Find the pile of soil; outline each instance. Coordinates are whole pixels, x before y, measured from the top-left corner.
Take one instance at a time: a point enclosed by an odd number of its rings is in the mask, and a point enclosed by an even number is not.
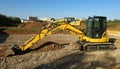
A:
[[[39,31],[43,28],[41,27],[46,27],[48,24],[48,22],[30,22],[28,23],[24,23],[19,25],[17,28],[22,28],[19,30],[11,30],[6,28],[6,30],[2,31],[7,33],[10,34],[37,34],[41,32]],[[38,30],[34,30],[35,29],[39,29]],[[33,29],[33,30],[29,30],[32,29]],[[22,29],[23,27],[23,31]],[[24,29],[25,29],[25,30],[24,31]]]
[[[88,52],[84,52],[79,50],[79,45],[75,43],[80,39],[76,37],[71,35],[68,35],[69,31],[67,30],[63,30],[65,31],[60,30],[55,33],[53,34],[55,35],[47,36],[42,40],[37,42],[38,44],[39,45],[29,48],[35,51],[31,51],[28,53],[20,55],[16,55],[8,57],[3,57],[5,53],[5,50],[12,46],[13,44],[17,44],[18,46],[22,45],[25,41],[32,37],[36,35],[37,34],[31,34],[35,32],[24,31],[25,34],[20,34],[18,34],[22,32],[23,33],[23,31],[17,31],[19,32],[14,31],[13,33],[17,33],[15,34],[9,34],[9,37],[6,33],[6,38],[4,35],[4,42],[0,44],[0,53],[1,51],[0,58],[0,68],[3,69],[18,69],[16,68],[23,69],[59,69],[95,69],[100,67],[119,67],[120,65],[120,57],[119,59],[120,52],[119,54],[120,50],[119,45],[120,37],[114,37],[118,40],[117,41],[115,44],[118,48],[117,50],[111,51],[104,51]],[[19,27],[24,28],[33,28],[45,26],[44,24],[43,24],[30,23],[19,26]],[[68,44],[63,48],[60,47],[59,44]],[[36,50],[34,49],[39,48],[36,46],[45,46]],[[84,29],[85,27],[86,26],[82,24],[81,27],[82,28]],[[0,38],[1,39],[3,39],[2,34]],[[51,43],[45,44],[43,43],[49,42]],[[56,34],[58,33],[64,33],[62,34]],[[51,42],[56,42],[54,43],[50,44],[52,43]],[[112,28],[110,27],[110,29],[114,29]],[[8,32],[10,33],[9,30]],[[31,33],[29,34],[26,33]],[[119,28],[118,26],[117,28]],[[112,35],[111,37],[113,37]],[[58,44],[56,44],[57,42]],[[111,68],[107,68],[109,69]]]
[[[86,24],[85,23],[81,23],[80,28],[81,29],[86,29]]]
[[[110,26],[109,25],[108,30],[119,31],[120,31],[120,25],[116,25],[114,26]]]
[[[48,22],[28,22],[30,23],[25,23],[18,26],[18,27],[23,28],[40,28],[44,27],[48,25]]]
[[[10,30],[8,29],[7,31],[7,29],[3,31],[9,34],[39,34],[42,29],[42,27],[46,28],[48,24],[47,22],[41,22],[37,23],[33,22],[35,23],[25,23],[18,26],[20,28],[24,28],[26,30]],[[65,29],[67,30],[58,30],[52,33],[52,34],[61,33],[66,34],[70,34],[69,30]],[[29,30],[31,29],[37,29],[35,30]],[[83,27],[85,26],[81,26],[79,27]],[[52,27],[51,29],[53,29]],[[57,27],[57,26],[56,25],[56,27]]]
[[[0,47],[0,57],[4,57],[5,55],[5,53],[7,49],[6,47]]]
[[[9,30],[8,30],[3,31],[9,34],[38,34],[42,31],[40,30],[31,30],[27,29],[29,30],[15,30],[17,31]],[[70,34],[69,30],[58,30],[58,31],[51,33],[54,34],[62,33],[65,34]]]
[[[14,30],[16,31],[12,30],[5,30],[4,32],[8,33],[9,34],[39,34],[40,32],[40,30]]]

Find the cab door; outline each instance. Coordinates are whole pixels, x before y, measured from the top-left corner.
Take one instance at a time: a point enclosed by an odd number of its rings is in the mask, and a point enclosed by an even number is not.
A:
[[[88,18],[87,23],[86,36],[92,38],[101,38],[103,33],[106,31],[106,27],[107,23],[106,21],[106,17],[98,16],[93,16],[95,17],[90,18],[92,17]]]

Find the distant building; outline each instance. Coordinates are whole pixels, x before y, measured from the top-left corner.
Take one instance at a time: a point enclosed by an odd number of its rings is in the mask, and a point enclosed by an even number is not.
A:
[[[21,19],[21,23],[23,23],[25,19]]]
[[[21,19],[22,24],[23,23],[28,23],[33,22],[35,21],[31,20]]]
[[[34,16],[36,17],[32,16],[30,16],[29,15],[28,20],[34,20],[32,21],[38,20],[38,17]]]
[[[44,17],[46,18],[42,18],[39,20],[46,21],[50,21],[51,19],[52,18]]]
[[[39,17],[30,16],[29,15],[27,19],[21,19],[21,22],[24,23],[29,23],[34,22],[39,19],[37,18]]]

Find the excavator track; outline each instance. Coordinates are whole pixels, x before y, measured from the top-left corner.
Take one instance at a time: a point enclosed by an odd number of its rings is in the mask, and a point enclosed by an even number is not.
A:
[[[116,48],[114,44],[112,43],[108,43],[110,42],[106,43],[87,43],[83,44],[83,47],[82,47],[84,51],[98,51],[103,50],[101,51],[111,50],[115,50]]]

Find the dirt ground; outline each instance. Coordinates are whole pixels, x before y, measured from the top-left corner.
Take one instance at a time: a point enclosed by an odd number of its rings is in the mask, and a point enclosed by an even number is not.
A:
[[[108,30],[111,30],[120,31],[120,25],[115,25],[117,26],[112,26],[108,27]]]
[[[40,28],[44,27],[48,25],[48,22],[30,22],[28,23],[24,23],[18,26],[18,27],[23,28]]]
[[[31,37],[36,35],[36,33],[29,33],[29,34],[25,32],[25,34],[21,34],[17,33],[16,32],[11,34],[7,32],[2,31],[1,33],[0,31],[0,69],[120,69],[120,36],[117,36],[109,35],[110,38],[115,38],[116,40],[115,44],[117,48],[116,50],[108,51],[103,51],[87,52],[81,51],[79,50],[79,46],[77,43],[78,39],[79,41],[78,37],[73,36],[69,34],[68,35],[68,31],[64,31],[50,36],[45,37],[43,40],[38,41],[36,46],[40,46],[43,45],[44,47],[36,49],[32,51],[28,52],[24,54],[11,56],[7,57],[4,57],[5,54],[7,49],[8,49],[14,45],[16,44],[19,46],[21,45],[27,40]],[[64,47],[61,47],[59,44],[65,44],[64,45]],[[34,46],[30,48],[32,49],[36,48]],[[47,42],[50,42],[46,44],[43,44]],[[58,44],[55,43],[60,43]]]
[[[81,51],[78,49],[78,45],[75,43],[79,40],[76,37],[68,34],[57,34],[59,35],[54,35],[47,37],[42,41],[40,42],[50,41],[54,41],[57,37],[57,42],[62,43],[69,43],[69,45],[65,45],[65,47],[61,48],[56,50],[42,51],[40,49],[29,52],[25,54],[20,55],[16,55],[8,57],[0,57],[0,69],[98,69],[96,68],[108,69],[114,67],[120,67],[120,46],[119,48],[120,40],[120,36],[109,36],[117,39],[117,41],[115,43],[118,49],[117,49],[113,51],[103,51],[89,52],[85,52]],[[31,37],[35,35],[36,34],[10,34],[6,39],[4,42],[0,43],[0,49],[7,48],[15,44],[21,45],[25,41]],[[53,40],[49,40],[51,38],[53,38]],[[64,38],[64,42],[63,40]]]

